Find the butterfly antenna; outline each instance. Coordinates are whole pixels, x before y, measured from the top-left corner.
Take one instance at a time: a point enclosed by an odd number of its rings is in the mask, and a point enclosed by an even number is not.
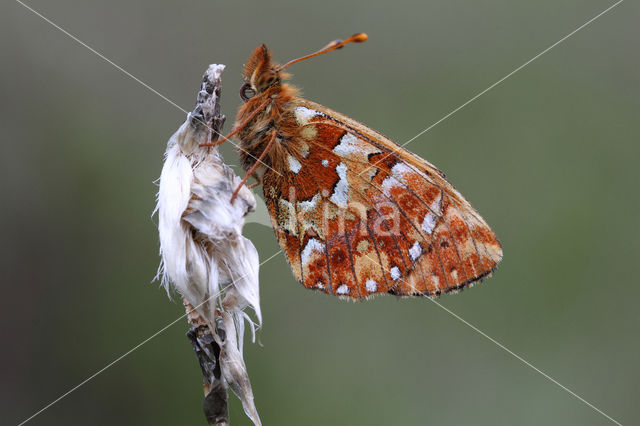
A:
[[[325,53],[341,48],[345,45],[351,42],[355,42],[358,43],[366,41],[368,38],[367,34],[363,33],[357,33],[344,40],[335,40],[331,42],[327,45],[318,51],[314,53],[292,60],[281,66],[277,70],[278,72],[281,71],[289,66],[301,61],[306,60]]]

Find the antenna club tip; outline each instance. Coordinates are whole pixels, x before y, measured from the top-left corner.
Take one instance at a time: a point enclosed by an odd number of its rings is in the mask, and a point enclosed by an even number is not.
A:
[[[368,35],[365,33],[356,33],[351,37],[354,42],[359,42],[357,43],[364,42],[368,39]]]

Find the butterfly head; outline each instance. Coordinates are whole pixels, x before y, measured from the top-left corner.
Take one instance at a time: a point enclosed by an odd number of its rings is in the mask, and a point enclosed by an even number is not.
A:
[[[280,73],[277,65],[273,64],[271,58],[271,53],[264,44],[256,48],[244,67],[243,77],[245,82],[242,87],[240,93],[241,98],[246,102],[251,97],[262,94],[272,87],[280,85],[283,78],[289,77],[284,73]]]
[[[363,42],[367,40],[368,36],[364,33],[358,33],[344,40],[334,40],[323,48],[316,52],[290,61],[283,65],[277,65],[272,62],[271,57],[271,53],[264,44],[256,48],[244,67],[243,78],[244,76],[244,83],[240,91],[241,98],[246,102],[251,98],[265,93],[271,88],[281,86],[281,82],[289,77],[288,73],[283,72],[284,69],[293,64],[343,47],[346,44],[352,42]]]

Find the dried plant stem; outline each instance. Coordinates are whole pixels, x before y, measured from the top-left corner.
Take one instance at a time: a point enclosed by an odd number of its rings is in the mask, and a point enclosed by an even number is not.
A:
[[[210,425],[217,425],[221,426],[229,424],[227,387],[221,376],[220,363],[220,347],[216,342],[207,323],[187,301],[183,299],[187,314],[188,321],[193,326],[187,333],[197,357],[202,371],[203,379],[203,387],[205,398],[203,402],[203,409],[205,417]],[[216,327],[216,332],[218,339],[225,331],[223,327]]]
[[[241,400],[245,413],[255,425],[261,425],[242,352],[245,319],[255,332],[254,325],[245,311],[248,306],[254,309],[259,325],[261,321],[258,281],[259,260],[257,251],[251,242],[241,234],[245,216],[255,209],[255,198],[243,183],[223,161],[214,144],[218,140],[225,118],[220,112],[221,74],[225,66],[212,64],[205,72],[194,110],[169,140],[160,181],[157,206],[162,263],[159,271],[165,285],[178,291],[182,296],[191,328],[187,334],[192,344],[202,371],[205,397],[202,408],[209,425],[229,425],[228,394],[229,388]]]
[[[191,342],[202,371],[203,379],[203,389],[205,397],[203,401],[203,411],[208,424],[221,426],[229,425],[227,385],[221,375],[220,362],[220,346],[215,342],[221,338],[215,339],[207,322],[189,302],[183,298],[188,320],[192,327],[186,334]],[[217,95],[213,101],[213,105],[203,108],[204,98],[199,94],[196,106],[190,116],[189,125],[198,133],[206,137],[201,143],[206,143],[217,139],[226,118],[221,113]],[[202,89],[215,95],[220,93],[220,79],[212,80],[205,74],[202,85]],[[224,327],[215,331],[224,333]]]

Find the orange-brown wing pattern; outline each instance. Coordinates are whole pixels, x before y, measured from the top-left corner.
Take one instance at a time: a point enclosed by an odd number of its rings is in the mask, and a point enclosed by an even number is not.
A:
[[[400,295],[418,295],[435,296],[467,286],[491,273],[502,257],[501,246],[494,233],[474,209],[444,178],[441,172],[429,163],[401,148],[380,134],[342,115],[305,100],[300,100],[294,111],[296,124],[301,127],[300,137],[291,141],[286,170],[280,170],[281,176],[267,170],[263,177],[265,200],[270,212],[276,234],[297,279],[309,288],[345,297],[360,298],[384,292]]]

